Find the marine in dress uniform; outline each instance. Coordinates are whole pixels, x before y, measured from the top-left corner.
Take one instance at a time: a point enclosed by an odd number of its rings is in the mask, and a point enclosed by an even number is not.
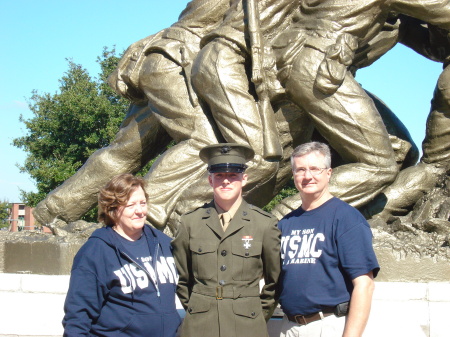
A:
[[[275,217],[254,206],[247,203],[242,199],[242,187],[246,185],[245,163],[253,158],[254,152],[250,147],[238,144],[218,144],[205,147],[200,152],[200,158],[208,164],[209,181],[214,191],[214,200],[195,210],[182,216],[178,231],[172,243],[173,252],[179,273],[177,292],[186,314],[181,330],[181,336],[205,336],[209,337],[248,336],[268,336],[266,322],[271,316],[276,305],[276,286],[280,271],[280,234]],[[260,289],[260,279],[264,279],[264,286]],[[228,214],[231,218],[228,224],[225,219]]]

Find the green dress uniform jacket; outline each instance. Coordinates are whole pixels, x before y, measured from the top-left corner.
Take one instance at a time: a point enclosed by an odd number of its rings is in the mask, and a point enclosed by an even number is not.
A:
[[[219,337],[255,336],[262,337],[268,335],[266,321],[271,317],[276,305],[276,290],[280,269],[280,234],[275,217],[243,201],[224,233],[213,201],[183,216],[176,236],[172,243],[174,255],[179,274],[177,293],[186,313],[180,336],[186,337],[190,336]],[[263,277],[265,282],[261,292],[259,284]]]

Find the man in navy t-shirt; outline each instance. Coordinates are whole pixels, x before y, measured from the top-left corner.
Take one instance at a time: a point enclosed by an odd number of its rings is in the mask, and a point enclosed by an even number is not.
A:
[[[291,157],[294,181],[302,200],[302,206],[284,217],[278,225],[282,233],[281,246],[282,270],[280,282],[281,288],[280,304],[284,312],[281,337],[300,336],[335,336],[361,336],[368,320],[374,286],[373,279],[380,269],[372,245],[372,234],[368,223],[357,210],[332,195],[329,190],[329,182],[332,170],[330,150],[326,144],[314,142],[301,145],[295,149]]]

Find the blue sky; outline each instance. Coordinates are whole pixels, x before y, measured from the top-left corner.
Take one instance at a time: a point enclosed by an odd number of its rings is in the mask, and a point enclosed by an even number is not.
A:
[[[11,145],[13,139],[24,135],[26,131],[19,119],[21,114],[26,118],[33,117],[26,104],[33,90],[37,90],[39,94],[57,92],[59,85],[58,81],[68,69],[66,58],[70,58],[87,69],[92,77],[96,77],[100,71],[96,60],[105,46],[110,48],[115,45],[117,51],[121,52],[134,42],[166,27],[176,21],[179,14],[185,7],[189,0],[132,0],[128,1],[106,0],[18,0],[12,1],[0,0],[0,44],[1,48],[0,57],[1,80],[0,85],[0,146],[3,162],[0,168],[0,199],[15,202],[20,201],[19,188],[28,191],[35,189],[33,180],[27,175],[19,172],[15,164],[24,162],[26,154]],[[441,64],[430,61],[403,46],[399,45],[371,66],[358,72],[357,79],[364,87],[382,99],[397,115],[407,127],[419,147],[423,139],[426,119],[433,90],[442,68]]]

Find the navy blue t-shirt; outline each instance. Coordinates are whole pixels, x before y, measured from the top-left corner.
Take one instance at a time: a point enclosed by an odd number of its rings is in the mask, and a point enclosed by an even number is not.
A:
[[[128,240],[120,235],[114,231],[115,234],[121,242],[124,247],[131,253],[131,258],[143,265],[146,262],[151,260],[151,256],[147,241],[144,235],[137,240],[133,241]]]
[[[372,271],[376,277],[379,267],[372,245],[372,234],[369,225],[362,215],[354,208],[337,198],[332,198],[319,207],[310,211],[305,211],[300,208],[287,215],[279,222],[278,226],[282,233],[281,245],[282,270],[280,279],[281,285],[281,292],[280,301],[283,311],[289,315],[306,315],[320,311],[323,306],[333,306],[349,300],[352,290],[352,279]]]

